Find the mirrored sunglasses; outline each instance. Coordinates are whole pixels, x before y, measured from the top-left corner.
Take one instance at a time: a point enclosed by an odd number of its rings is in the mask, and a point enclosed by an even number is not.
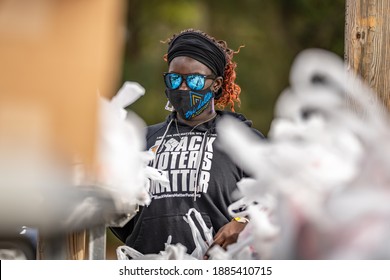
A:
[[[216,79],[215,75],[204,75],[195,73],[191,74],[180,74],[171,72],[169,73],[164,73],[163,75],[165,84],[168,89],[174,90],[179,88],[183,81],[183,79],[186,83],[187,87],[191,89],[192,90],[200,90],[204,87],[206,79]]]

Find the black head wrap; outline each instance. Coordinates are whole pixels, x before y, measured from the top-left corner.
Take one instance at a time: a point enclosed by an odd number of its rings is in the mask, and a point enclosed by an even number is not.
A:
[[[225,52],[211,40],[205,36],[197,32],[189,31],[180,34],[176,37],[169,43],[168,54],[168,64],[176,57],[181,56],[185,56],[190,57],[202,63],[208,67],[212,70],[215,75],[223,77],[226,64],[226,59]],[[219,97],[222,91],[220,88],[216,97]]]

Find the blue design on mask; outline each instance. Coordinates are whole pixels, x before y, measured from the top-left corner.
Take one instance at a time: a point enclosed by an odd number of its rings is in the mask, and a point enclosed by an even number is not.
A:
[[[212,99],[213,95],[211,91],[208,91],[204,96],[204,98],[197,103],[196,107],[191,110],[188,110],[185,114],[185,118],[188,119],[195,115],[195,116],[200,114],[205,108],[208,104],[211,99]],[[191,93],[198,94],[195,92],[189,92]]]

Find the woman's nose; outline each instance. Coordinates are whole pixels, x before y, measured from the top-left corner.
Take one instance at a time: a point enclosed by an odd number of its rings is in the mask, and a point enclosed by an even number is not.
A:
[[[182,82],[180,85],[179,90],[188,90],[189,89],[185,80],[184,78]]]

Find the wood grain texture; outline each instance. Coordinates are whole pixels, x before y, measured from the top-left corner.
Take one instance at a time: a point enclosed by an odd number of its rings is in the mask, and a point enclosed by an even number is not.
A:
[[[345,38],[345,61],[349,70],[361,76],[364,80],[376,93],[381,102],[389,109],[390,105],[389,91],[390,79],[390,1],[386,0],[346,0],[346,15]]]
[[[71,260],[82,260],[87,259],[86,251],[88,247],[87,248],[86,239],[86,232],[85,230],[83,231],[69,234],[68,237],[68,254],[67,258]]]

